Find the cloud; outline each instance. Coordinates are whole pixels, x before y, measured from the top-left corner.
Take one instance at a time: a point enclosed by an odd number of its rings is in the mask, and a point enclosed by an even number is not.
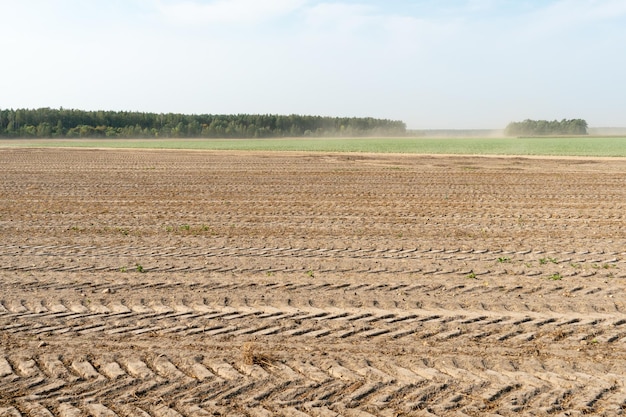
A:
[[[441,20],[433,17],[423,18],[404,13],[396,13],[391,10],[365,3],[329,2],[324,2],[306,8],[303,14],[304,18],[304,28],[312,38],[324,39],[330,42],[349,43],[355,42],[372,46],[382,45],[386,48],[395,44],[401,47],[410,49],[452,35],[458,23],[455,19]]]
[[[626,17],[626,3],[622,0],[560,0],[538,10],[530,16],[530,30],[540,35],[554,34],[580,28],[585,25],[607,23]]]
[[[216,0],[208,2],[194,1],[189,0],[180,2],[162,1],[157,4],[157,8],[160,14],[173,21],[188,24],[222,23],[227,24],[237,23],[248,24],[261,22],[284,16],[293,12],[305,4],[306,0]]]
[[[370,20],[375,13],[376,9],[371,6],[363,4],[333,3],[320,3],[315,5],[308,7],[305,13],[305,20],[308,25],[317,26],[322,26],[342,24],[349,22],[356,24],[363,24]]]

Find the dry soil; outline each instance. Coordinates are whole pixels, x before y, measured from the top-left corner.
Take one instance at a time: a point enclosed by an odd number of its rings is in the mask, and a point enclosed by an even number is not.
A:
[[[186,417],[221,416],[349,416],[618,415],[626,409],[626,160],[287,153],[122,150],[0,149],[0,416]]]

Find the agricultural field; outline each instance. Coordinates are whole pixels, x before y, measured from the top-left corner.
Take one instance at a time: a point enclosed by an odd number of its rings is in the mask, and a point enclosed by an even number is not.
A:
[[[213,150],[280,151],[339,152],[425,154],[506,155],[626,157],[626,137],[608,136],[601,137],[578,136],[574,137],[491,138],[434,138],[412,137],[388,138],[289,138],[267,139],[81,139],[22,139],[0,140],[0,147],[26,148],[31,147],[99,148]]]
[[[0,150],[0,416],[186,417],[225,416],[538,416],[617,415],[626,410],[626,159],[585,157],[491,157],[402,154],[118,149],[52,149],[9,147]]]

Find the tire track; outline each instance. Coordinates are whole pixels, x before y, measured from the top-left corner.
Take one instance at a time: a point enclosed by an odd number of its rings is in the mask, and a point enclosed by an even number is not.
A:
[[[325,305],[349,308],[353,307],[392,310],[437,309],[470,310],[475,312],[530,313],[545,311],[556,314],[615,314],[619,316],[626,311],[621,296],[625,288],[620,280],[605,281],[600,278],[589,278],[585,281],[565,279],[558,281],[539,279],[521,286],[514,276],[491,278],[487,276],[469,279],[465,276],[452,276],[444,280],[418,279],[402,280],[397,276],[383,283],[362,280],[359,276],[354,277],[330,274],[323,279],[309,276],[315,273],[299,273],[303,278],[294,278],[292,273],[275,277],[266,275],[261,279],[243,276],[215,277],[204,279],[179,277],[174,280],[163,274],[119,274],[101,277],[46,272],[45,278],[33,280],[33,275],[20,275],[4,284],[9,290],[0,301],[0,317],[12,314],[69,315],[84,311],[107,313],[128,313],[131,309],[153,311],[152,305],[162,300],[167,305],[160,308],[172,310],[175,303],[180,311],[215,306],[222,307],[232,303],[244,305],[262,305],[270,310],[283,304],[296,308],[318,305],[323,309]],[[172,294],[179,294],[177,301],[172,300]],[[122,296],[126,304],[117,302]],[[132,281],[144,281],[136,284]]]
[[[541,257],[560,256],[552,263],[565,263],[569,262],[582,263],[623,263],[626,252],[613,252],[581,250],[549,251],[534,249],[513,251],[482,249],[439,248],[332,248],[280,247],[252,247],[248,248],[220,246],[206,248],[200,247],[140,247],[126,246],[99,248],[94,246],[64,245],[29,246],[25,245],[0,245],[0,256],[83,257],[134,257],[165,258],[174,257],[178,258],[211,257],[266,257],[277,258],[284,257],[293,258],[308,257],[342,259],[412,259],[476,260],[497,260],[499,255],[528,260],[536,260]],[[467,255],[485,255],[481,257],[472,257]]]
[[[446,341],[454,339],[460,344],[465,340],[480,340],[485,343],[517,344],[529,341],[559,342],[565,340],[577,343],[584,341],[609,345],[626,342],[626,314],[582,315],[539,313],[508,313],[417,309],[409,310],[391,310],[360,308],[296,308],[231,306],[187,305],[166,305],[161,303],[129,305],[117,301],[109,305],[91,303],[87,305],[54,303],[54,311],[32,311],[22,308],[15,312],[6,312],[0,316],[0,331],[9,334],[26,334],[40,337],[67,336],[137,336],[148,334],[163,337],[204,337],[208,335],[232,338],[256,336],[296,339],[387,340],[421,340]]]
[[[0,271],[12,272],[115,273],[134,271],[174,274],[196,274],[200,273],[269,275],[277,273],[357,274],[378,275],[495,277],[504,276],[539,277],[556,279],[582,277],[626,278],[624,266],[626,252],[593,253],[588,251],[547,252],[539,250],[510,251],[479,249],[464,250],[458,249],[413,249],[293,248],[253,248],[219,247],[213,251],[199,248],[192,248],[169,252],[156,248],[142,248],[138,251],[128,247],[119,247],[104,254],[76,247],[69,248],[61,246],[40,253],[38,248],[31,253],[25,248],[20,248],[27,252],[0,256]],[[28,259],[27,264],[21,264],[20,259]]]
[[[549,365],[547,360],[538,364],[546,370],[533,373],[533,360],[506,361],[490,366],[473,363],[474,358],[465,355],[443,356],[431,363],[415,360],[372,361],[358,354],[346,359],[331,358],[302,361],[284,360],[265,365],[247,365],[236,359],[205,358],[191,363],[184,358],[156,353],[145,357],[129,356],[123,352],[112,358],[79,358],[65,357],[63,361],[43,355],[28,358],[0,357],[3,374],[1,382],[10,377],[14,395],[10,401],[3,400],[1,412],[5,415],[76,415],[83,412],[92,415],[124,415],[141,410],[151,416],[170,415],[203,415],[220,410],[246,410],[245,416],[261,412],[314,415],[332,412],[342,415],[349,412],[384,416],[385,410],[410,414],[422,410],[437,415],[451,415],[458,411],[466,413],[499,413],[510,414],[541,410],[546,413],[576,411],[586,414],[620,410],[624,405],[624,384],[621,375],[607,373],[600,378],[574,369],[561,360]],[[49,371],[60,367],[62,371],[54,373]]]

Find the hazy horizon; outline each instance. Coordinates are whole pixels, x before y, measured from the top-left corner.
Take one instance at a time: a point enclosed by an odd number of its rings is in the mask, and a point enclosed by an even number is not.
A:
[[[2,53],[0,108],[37,108],[42,107],[168,113],[215,114],[297,114],[342,117],[369,117],[403,120],[411,130],[454,129],[503,129],[509,122],[530,119],[585,119],[592,128],[625,128],[626,92],[626,56],[621,52],[626,41],[626,2],[619,0],[558,0],[534,1],[480,0],[418,1],[328,0],[111,0],[103,3],[74,0],[0,0],[4,18],[0,30]]]

